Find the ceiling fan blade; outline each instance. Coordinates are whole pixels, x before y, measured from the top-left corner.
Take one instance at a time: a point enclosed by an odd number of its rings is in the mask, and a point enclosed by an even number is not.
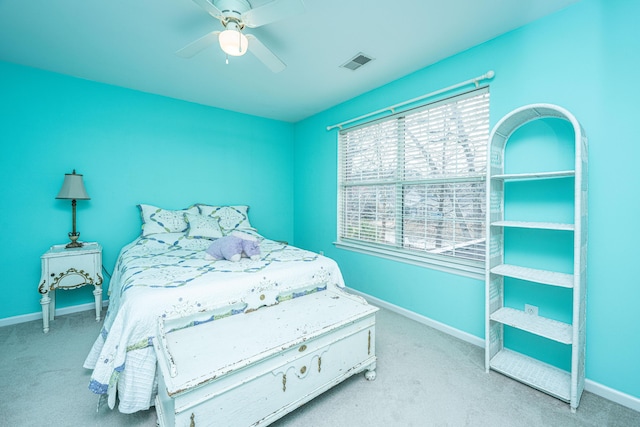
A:
[[[223,16],[221,11],[209,1],[207,0],[193,0],[194,2],[206,11],[212,16],[216,18],[216,19],[220,19]]]
[[[253,35],[247,34],[246,36],[249,40],[248,50],[269,68],[273,73],[278,73],[284,70],[286,66],[278,57]]]
[[[211,45],[217,43],[220,31],[213,31],[189,44],[175,52],[176,55],[185,58],[190,58]]]
[[[254,28],[261,26],[302,13],[306,9],[302,0],[273,0],[273,1],[257,8],[249,10],[242,15],[242,20],[247,27]]]

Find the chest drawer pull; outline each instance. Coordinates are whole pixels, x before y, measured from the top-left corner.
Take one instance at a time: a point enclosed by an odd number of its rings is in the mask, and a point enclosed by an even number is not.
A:
[[[299,352],[304,352],[307,348],[307,346],[303,344],[301,347],[300,345]]]
[[[300,373],[303,374],[305,374],[307,369],[306,366],[302,366],[300,369]]]

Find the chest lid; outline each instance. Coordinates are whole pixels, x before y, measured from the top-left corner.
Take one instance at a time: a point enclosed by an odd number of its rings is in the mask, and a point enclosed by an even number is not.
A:
[[[306,341],[320,336],[374,314],[379,309],[368,304],[358,297],[341,292],[324,291],[286,301],[248,313],[237,314],[225,318],[164,333],[164,338],[158,339],[161,335],[161,330],[153,341],[159,364],[169,394],[216,379],[297,346]]]

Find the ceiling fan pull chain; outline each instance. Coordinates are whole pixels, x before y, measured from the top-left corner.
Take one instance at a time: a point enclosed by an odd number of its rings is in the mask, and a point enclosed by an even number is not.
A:
[[[228,58],[228,54],[225,54],[225,58],[226,58],[225,62],[228,66],[229,63]]]
[[[242,36],[240,31],[238,31],[238,52],[241,53],[242,53]]]

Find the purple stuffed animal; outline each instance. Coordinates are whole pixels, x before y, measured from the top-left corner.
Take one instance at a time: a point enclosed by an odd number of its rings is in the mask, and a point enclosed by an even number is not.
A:
[[[255,261],[260,260],[260,250],[259,245],[256,239],[248,239],[242,238],[237,235],[227,235],[216,240],[207,248],[206,253],[213,258],[218,260],[225,259],[234,262],[239,261],[243,255]]]

